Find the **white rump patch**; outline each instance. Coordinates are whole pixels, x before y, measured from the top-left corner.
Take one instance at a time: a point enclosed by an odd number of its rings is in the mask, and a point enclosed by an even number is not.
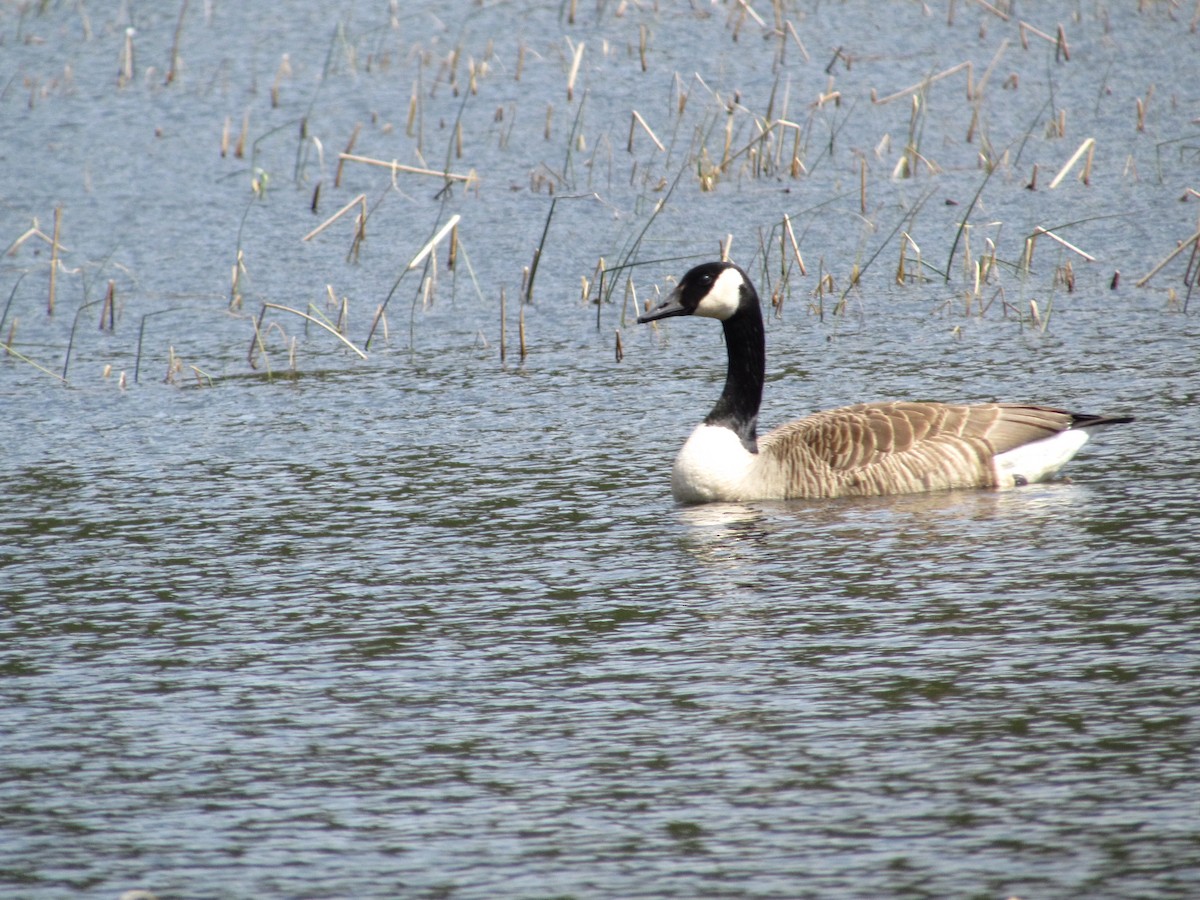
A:
[[[700,301],[695,310],[694,315],[716,318],[723,321],[734,315],[739,307],[741,296],[739,292],[745,280],[739,270],[731,267],[724,270],[717,278],[709,290]]]
[[[677,501],[687,503],[742,500],[748,477],[758,458],[746,449],[735,432],[723,426],[701,424],[693,432],[678,454],[672,470],[672,494]]]
[[[1063,431],[1053,436],[1024,445],[996,456],[993,461],[998,487],[1006,488],[1025,483],[1033,483],[1046,480],[1054,476],[1078,451],[1090,438],[1086,429],[1077,428]]]

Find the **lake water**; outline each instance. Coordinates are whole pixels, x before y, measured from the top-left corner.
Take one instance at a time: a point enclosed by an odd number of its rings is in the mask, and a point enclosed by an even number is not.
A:
[[[210,2],[185,8],[176,77],[165,85],[180,8],[0,5],[0,337],[13,351],[0,368],[0,897],[103,897],[140,887],[162,897],[1192,897],[1200,883],[1200,528],[1198,320],[1184,251],[1139,289],[1135,283],[1198,229],[1199,48],[1188,10],[1045,4],[1003,19],[976,4],[785,3],[784,58],[769,5],[682,4],[591,3],[493,4],[289,4],[287,17]],[[714,322],[634,326],[626,276],[643,301],[730,235],[731,253],[784,307],[770,318],[764,426],[842,402],[889,397],[1029,400],[1139,417],[1096,437],[1057,482],[1023,489],[835,502],[677,507],[669,496],[671,459],[720,390],[725,354]],[[803,126],[801,176],[744,153],[719,170],[733,94],[732,154],[753,139],[772,113]],[[336,187],[336,157],[360,123],[354,154],[478,175],[470,187],[348,162]],[[251,367],[255,323],[266,302],[326,316],[362,349],[378,306],[400,280],[365,360],[299,316],[267,308]],[[452,214],[460,215],[456,268],[440,244],[429,298],[408,262]],[[969,103],[962,71],[929,85],[915,118],[911,99],[871,103],[969,59],[987,91]],[[302,238],[361,193],[371,210],[356,260],[350,218]],[[600,257],[625,269],[599,305],[580,296]],[[1097,139],[1089,182],[1053,177],[1088,136]],[[926,280],[896,284],[902,230],[920,250]],[[50,233],[62,206],[55,314],[47,315],[51,245],[28,229]],[[891,177],[912,128],[921,151],[914,178]],[[962,261],[988,255],[998,257],[978,295]],[[522,274],[546,233],[531,303],[520,304]],[[1024,239],[1040,225],[1095,259],[1041,236],[1027,270]],[[96,329],[110,280],[118,298],[113,329]],[[119,85],[128,25],[134,26],[132,80]],[[1019,17],[1053,38],[1062,23],[1070,53],[1025,30]],[[499,360],[501,287],[506,291],[506,360]],[[809,270],[796,270],[785,213]],[[579,45],[584,47],[571,100],[565,86]],[[231,149],[248,114],[246,154]],[[522,307],[529,355],[517,350]]]

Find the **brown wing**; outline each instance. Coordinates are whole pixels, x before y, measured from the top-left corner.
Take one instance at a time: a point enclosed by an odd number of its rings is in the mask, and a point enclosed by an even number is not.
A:
[[[1058,409],[1010,404],[958,405],[911,402],[868,403],[818,413],[774,430],[759,442],[764,464],[777,470],[791,497],[812,497],[902,493],[960,487],[985,487],[994,485],[993,456],[1070,428],[1075,417]]]

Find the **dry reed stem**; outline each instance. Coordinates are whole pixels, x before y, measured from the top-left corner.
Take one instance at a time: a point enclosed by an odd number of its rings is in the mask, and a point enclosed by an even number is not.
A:
[[[231,289],[229,309],[240,309],[242,305],[242,297],[240,288],[241,280],[241,276],[247,272],[244,260],[244,252],[240,249],[238,249],[235,263],[232,267]]]
[[[525,328],[525,308],[523,304],[519,311],[519,343],[520,357],[521,361],[525,360],[527,356],[526,331]]]
[[[1183,242],[1149,272],[1135,283],[1135,286],[1140,287],[1144,286],[1148,281],[1168,264],[1180,253],[1184,250],[1193,245],[1200,246],[1200,231],[1198,231]]]
[[[654,143],[660,152],[665,152],[666,148],[651,129],[637,110],[633,109],[627,148],[628,152],[633,153],[633,142],[635,131],[635,125],[640,125]]]
[[[61,223],[62,207],[58,206],[55,210],[53,236],[51,246],[51,253],[48,304],[47,314],[53,315],[55,306],[57,273],[59,262],[59,239]]]
[[[984,89],[992,73],[1007,49],[1010,42],[1008,38],[1004,38],[1001,42],[996,52],[981,76],[977,82],[969,89],[969,99],[976,99],[981,97]]]
[[[115,280],[109,279],[106,293],[101,310],[99,328],[101,331],[105,330],[105,321],[107,313],[108,331],[115,331]]]
[[[478,176],[473,172],[464,175],[450,172],[401,164],[394,160],[389,161],[342,152],[339,156],[339,162],[344,161],[355,162],[390,169],[394,175],[398,173],[416,174],[444,178],[448,180],[465,182],[470,184],[478,180]]]
[[[921,251],[919,247],[907,232],[902,232],[901,236],[899,260],[896,277],[896,283],[902,285],[906,282],[908,277],[907,268],[908,257],[907,256],[907,249],[909,245],[916,251],[917,259],[918,274],[919,274],[921,262]]]
[[[429,255],[448,233],[454,230],[461,219],[461,215],[455,213],[421,249],[406,267],[406,271],[410,271],[423,262],[425,258]]]
[[[745,14],[747,14],[758,24],[760,28],[767,28],[766,22],[763,20],[745,0],[736,0],[742,8]]]
[[[44,367],[12,348],[11,343],[11,333],[9,342],[3,345],[6,356],[11,356],[31,366],[41,372],[58,380],[63,384],[67,384],[67,380],[60,375]],[[15,321],[13,325],[15,328]]]
[[[864,154],[860,158],[860,212],[865,218],[867,211],[867,161]]]
[[[165,84],[169,85],[176,79],[179,63],[179,48],[184,22],[189,0],[182,0],[181,6],[174,33],[170,56],[169,68],[165,80]]]
[[[367,355],[337,331],[334,327],[307,313],[280,304],[265,302],[263,306],[264,311],[268,308],[294,314],[327,331],[352,350],[362,359],[366,359]]]
[[[1028,50],[1029,44],[1026,34],[1032,34],[1049,43],[1056,45],[1056,58],[1062,56],[1069,60],[1069,49],[1066,43],[1065,32],[1062,25],[1058,25],[1057,34],[1053,36],[1024,21],[1019,21],[1019,33],[1023,48]]]
[[[383,304],[379,304],[373,319],[369,333],[373,334],[378,324],[382,322],[384,330],[384,339],[387,340],[389,335],[388,323],[387,323],[385,310]]]
[[[302,241],[308,241],[320,234],[357,205],[360,206],[360,216],[365,219],[366,209],[366,194],[360,194],[349,202],[320,225],[311,231],[302,238]]]
[[[362,127],[362,122],[356,124],[343,152],[339,156],[338,164],[335,176],[334,187],[339,189],[341,181],[344,164],[345,161],[343,155],[351,153],[358,137]]]
[[[728,121],[725,151],[725,158],[721,165],[722,170],[726,169],[732,161],[749,152],[758,144],[762,143],[777,129],[783,130],[789,128],[795,130],[797,145],[803,128],[797,123],[784,119],[777,119],[771,122],[745,145],[735,152],[729,153],[729,142],[731,138],[732,115]],[[794,151],[791,168],[794,178],[796,174],[796,166],[799,162],[798,156]]]
[[[1056,39],[1056,62],[1060,57],[1065,61],[1070,61],[1070,53],[1063,25],[1061,23],[1057,26]]]
[[[784,220],[784,226],[794,252],[801,275],[806,276],[807,271],[799,249],[798,244],[789,216],[785,213]]]
[[[500,360],[502,364],[505,362],[506,354],[506,294],[505,289],[502,285],[500,295],[500,346],[499,350]]]
[[[810,57],[806,48],[796,31],[790,19],[786,24],[786,28],[799,48],[806,63],[810,62]]]
[[[916,84],[880,99],[873,88],[870,93],[872,103],[876,105],[883,105],[905,97],[923,90],[934,83],[965,69],[967,73],[967,98],[972,99],[973,73],[973,65],[971,61],[965,61],[950,68],[931,76]]]
[[[31,227],[19,237],[10,244],[6,251],[6,255],[11,256],[15,256],[23,244],[31,238],[39,238],[47,244],[54,245],[53,239],[40,230],[37,219],[35,218]],[[69,252],[69,248],[64,247],[60,243],[60,247],[64,252]]]
[[[574,46],[568,37],[568,45],[571,46],[573,57],[568,77],[566,94],[568,103],[573,100],[574,87],[582,59],[585,46],[585,42],[580,42],[579,46]]]
[[[1026,252],[1025,267],[1027,268],[1031,265],[1033,252],[1037,236],[1045,235],[1089,262],[1095,262],[1096,258],[1051,231],[1038,225],[1026,240]]]
[[[134,56],[133,37],[136,32],[133,27],[126,27],[120,58],[120,69],[118,79],[118,86],[122,88],[132,81],[134,66]]]
[[[1010,21],[1010,16],[984,0],[975,0],[976,3],[988,12],[996,16],[1005,22]]]
[[[1084,170],[1090,174],[1090,161],[1095,145],[1095,139],[1090,137],[1081,144],[1070,158],[1063,166],[1049,185],[1049,189],[1055,189],[1066,175],[1074,166],[1085,153],[1088,154],[1089,162]]]
[[[239,159],[244,158],[246,143],[248,136],[250,113],[248,109],[243,116],[241,131],[235,145],[234,156]]]

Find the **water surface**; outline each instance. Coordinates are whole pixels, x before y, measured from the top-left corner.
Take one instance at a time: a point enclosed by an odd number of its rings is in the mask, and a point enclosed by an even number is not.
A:
[[[1071,37],[1071,62],[987,12],[887,5],[895,21],[873,27],[865,4],[784,5],[810,60],[727,9],[583,3],[574,24],[532,3],[465,5],[461,22],[422,4],[403,10],[300,4],[282,22],[214,6],[187,11],[177,81],[162,85],[178,10],[0,7],[4,88],[0,225],[5,245],[64,205],[59,308],[45,315],[49,245],[26,241],[0,263],[5,342],[70,385],[14,356],[0,363],[0,896],[111,897],[140,886],[165,897],[798,897],[861,896],[1189,897],[1200,879],[1197,768],[1197,320],[1184,312],[1183,257],[1139,291],[1132,284],[1195,229],[1194,165],[1196,42],[1168,13],[1055,9],[1033,24]],[[687,266],[733,233],[733,256],[787,296],[782,317],[770,317],[766,426],[817,408],[877,397],[1032,400],[1139,417],[1088,444],[1063,481],[1024,489],[836,502],[676,507],[668,496],[671,457],[720,389],[724,348],[711,321],[633,327],[620,289],[600,307],[579,298],[601,255],[619,262],[645,228],[634,285],[642,300]],[[1008,154],[971,212],[973,261],[992,239],[1001,263],[979,298],[949,249],[983,177],[960,81],[930,87],[921,146],[939,169],[893,181],[912,106],[870,102],[966,58],[995,68],[981,126]],[[806,122],[806,178],[732,166],[711,192],[691,178],[701,137],[721,147],[720,97],[739,91],[738,136],[787,88],[792,118]],[[422,303],[419,271],[404,277],[366,361],[289,314],[271,314],[253,370],[246,355],[264,300],[336,316],[324,285],[349,298],[348,337],[362,347],[375,310],[434,227],[457,211],[465,258]],[[465,152],[449,164],[482,176],[471,191],[352,168],[335,189],[333,156],[361,121],[358,151],[441,167],[461,113]],[[350,222],[306,243],[300,238],[361,191],[374,206],[358,261],[349,260]],[[552,199],[543,177],[555,181],[557,202],[525,322],[530,354],[516,353],[521,272],[540,241]],[[1092,183],[1045,183],[1087,135],[1098,136]],[[899,223],[922,249],[930,281],[896,285]],[[250,110],[254,159],[219,156],[221,128]],[[810,273],[781,275],[780,220],[790,214]],[[1095,263],[1042,238],[1029,273],[1019,267],[1025,234],[1060,227]],[[642,112],[669,150],[626,146],[631,109]],[[115,84],[128,14],[137,26],[137,78]],[[98,332],[99,305],[84,308],[113,279],[120,299],[116,330]],[[587,44],[575,97],[566,101],[569,38]],[[419,78],[424,138],[408,135],[409,96]],[[243,250],[243,304],[230,308],[230,272]],[[507,287],[507,360],[499,359],[499,287]],[[858,205],[863,155],[870,164],[868,211]],[[1067,136],[1046,134],[1057,108],[1069,111]],[[1157,86],[1139,133],[1132,103]],[[466,57],[490,64],[469,93]],[[832,80],[843,105],[811,105]],[[856,261],[863,281],[835,310]],[[292,70],[270,102],[283,52]],[[445,60],[460,47],[457,94]],[[694,90],[678,117],[678,83]]]

